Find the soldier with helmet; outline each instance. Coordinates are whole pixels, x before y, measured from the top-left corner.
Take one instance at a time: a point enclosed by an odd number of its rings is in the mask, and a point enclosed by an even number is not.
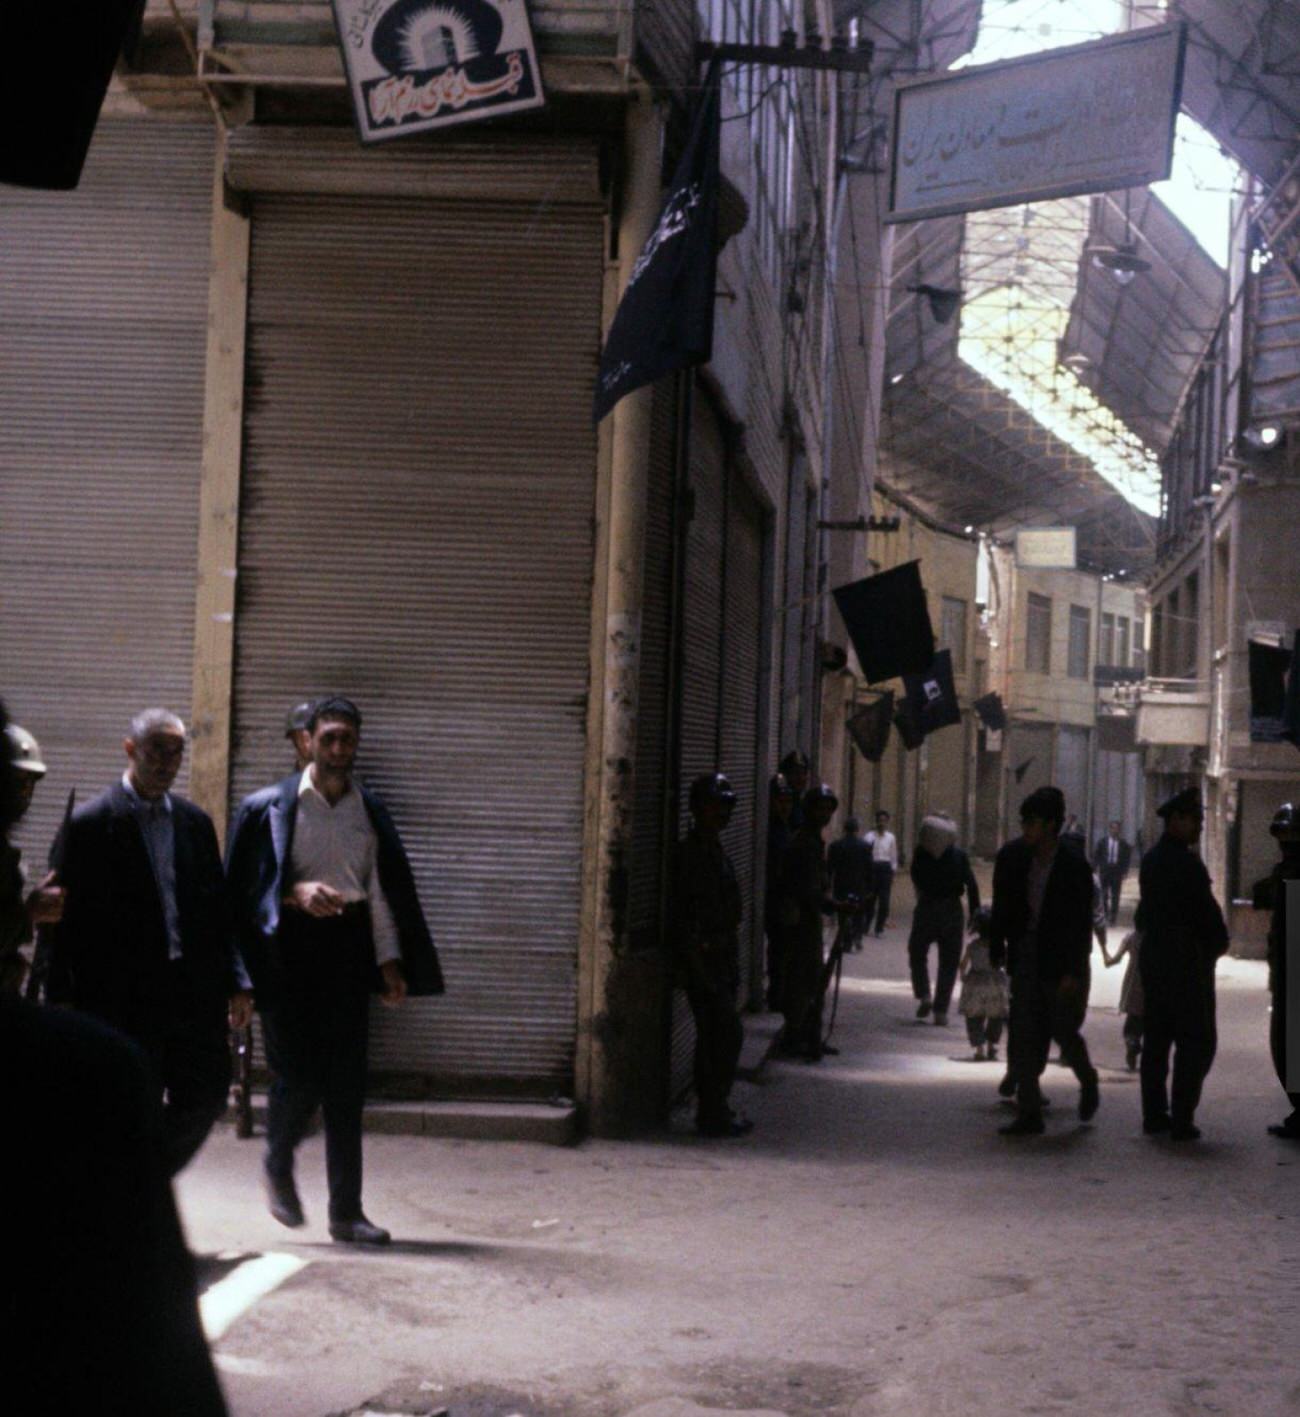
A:
[[[0,847],[0,888],[7,898],[21,899],[22,910],[8,912],[0,928],[0,957],[4,962],[0,975],[0,992],[14,994],[20,990],[27,966],[18,950],[32,941],[35,926],[57,924],[63,913],[63,890],[56,882],[54,872],[50,871],[35,888],[29,889],[19,849],[6,841]],[[5,730],[6,745],[15,787],[15,823],[30,807],[36,785],[48,772],[38,742],[30,732],[11,723]]]
[[[785,1021],[782,1036],[782,1050],[817,1062],[826,1054],[839,1051],[823,1042],[823,930],[825,918],[855,907],[837,902],[832,894],[823,835],[839,803],[830,786],[820,783],[808,788],[803,797],[803,821],[782,856],[779,882],[783,969],[781,1008]]]
[[[1286,1047],[1287,1023],[1287,882],[1300,880],[1300,806],[1285,802],[1275,813],[1270,829],[1282,852],[1281,860],[1276,864],[1269,880],[1272,909],[1268,943],[1269,985],[1272,998],[1270,1025],[1270,1049],[1279,1081],[1286,1092],[1293,1110],[1285,1120],[1268,1128],[1272,1135],[1285,1139],[1300,1140],[1300,1092],[1288,1087]]]
[[[300,773],[305,770],[311,760],[311,722],[315,700],[305,700],[295,705],[289,712],[286,719],[285,736],[293,750],[295,756],[294,771]]]
[[[689,803],[694,823],[677,848],[674,879],[673,946],[695,1025],[694,1081],[697,1101],[696,1129],[704,1136],[737,1137],[751,1130],[753,1124],[735,1114],[728,1103],[743,1040],[743,1029],[737,1007],[739,980],[739,929],[744,909],[735,870],[720,841],[737,799],[729,779],[719,771],[698,776],[690,786]]]
[[[1214,974],[1218,958],[1226,952],[1230,938],[1205,865],[1192,849],[1201,837],[1205,811],[1198,791],[1190,787],[1167,800],[1157,811],[1165,822],[1165,832],[1140,863],[1140,901],[1135,921],[1141,936],[1139,967],[1144,996],[1144,1043],[1140,1065],[1143,1129],[1148,1134],[1168,1133],[1173,1140],[1194,1140],[1201,1136],[1192,1119],[1217,1048]],[[1172,1088],[1166,1091],[1171,1049],[1173,1054]]]

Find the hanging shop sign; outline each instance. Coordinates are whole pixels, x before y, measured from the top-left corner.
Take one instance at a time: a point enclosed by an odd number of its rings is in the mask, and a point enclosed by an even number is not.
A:
[[[1015,558],[1018,568],[1049,569],[1075,569],[1077,565],[1077,528],[1064,527],[1022,528],[1015,533]]]
[[[1170,176],[1175,120],[1180,106],[1186,26],[1174,23],[901,84],[895,93],[888,222],[900,222],[1141,185]]]
[[[525,0],[332,0],[360,139],[370,143],[543,106],[545,101]]]

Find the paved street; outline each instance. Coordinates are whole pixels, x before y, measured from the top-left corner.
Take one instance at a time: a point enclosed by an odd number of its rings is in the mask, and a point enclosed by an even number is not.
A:
[[[672,1136],[633,1143],[587,1142],[576,1148],[368,1137],[367,1210],[400,1238],[387,1253],[356,1253],[328,1243],[319,1140],[304,1147],[303,1190],[311,1225],[294,1237],[261,1210],[255,1145],[219,1132],[179,1187],[190,1236],[197,1251],[276,1254],[266,1293],[227,1322],[216,1353],[235,1417],[313,1417],[364,1410],[466,1414],[685,1414],[699,1407],[801,1414],[934,1417],[998,1409],[1018,1413],[1225,1413],[1253,1417],[1300,1411],[1297,1204],[1300,1152],[1264,1134],[1284,1107],[1267,1059],[1264,965],[1226,960],[1219,970],[1221,1047],[1200,1115],[1205,1140],[1185,1147],[1139,1134],[1136,1078],[1125,1073],[1116,1001],[1122,969],[1105,971],[1098,955],[1087,1035],[1103,1072],[1102,1110],[1091,1127],[1077,1122],[1073,1078],[1050,1065],[1044,1086],[1053,1103],[1046,1137],[1008,1141],[995,1131],[1007,1114],[994,1095],[1000,1064],[972,1064],[957,1014],[947,1030],[916,1022],[905,978],[901,928],[850,959],[836,1034],[843,1054],[818,1068],[782,1062],[737,1091],[757,1130],[742,1142],[700,1142],[681,1117]],[[233,1285],[252,1262],[212,1271]]]

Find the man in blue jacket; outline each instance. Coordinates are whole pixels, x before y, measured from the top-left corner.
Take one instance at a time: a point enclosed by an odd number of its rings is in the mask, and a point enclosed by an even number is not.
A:
[[[378,990],[384,1003],[395,1008],[409,995],[438,995],[444,988],[439,962],[420,906],[410,865],[394,824],[379,798],[352,777],[362,724],[359,709],[346,698],[317,700],[310,719],[310,761],[305,769],[244,799],[232,828],[227,867],[239,949],[253,984],[273,1078],[269,1099],[265,1171],[271,1215],[293,1228],[306,1222],[293,1175],[294,1153],[318,1104],[324,1116],[331,1235],[337,1242],[386,1245],[391,1236],[366,1218],[362,1209],[362,1121],[366,1076],[370,993]]]

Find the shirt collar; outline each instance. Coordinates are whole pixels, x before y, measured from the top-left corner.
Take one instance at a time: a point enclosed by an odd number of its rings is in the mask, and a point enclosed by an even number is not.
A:
[[[143,798],[138,792],[131,781],[129,770],[123,772],[122,784],[130,799],[133,807],[138,811],[153,810],[161,809],[165,813],[170,814],[172,810],[172,803],[170,794],[165,792],[161,798],[152,800]]]
[[[298,798],[312,797],[328,806],[332,805],[324,795],[317,787],[314,781],[312,764],[309,764],[303,771],[299,783],[297,794]],[[347,789],[339,801],[347,800],[352,791],[353,785],[350,781]]]

